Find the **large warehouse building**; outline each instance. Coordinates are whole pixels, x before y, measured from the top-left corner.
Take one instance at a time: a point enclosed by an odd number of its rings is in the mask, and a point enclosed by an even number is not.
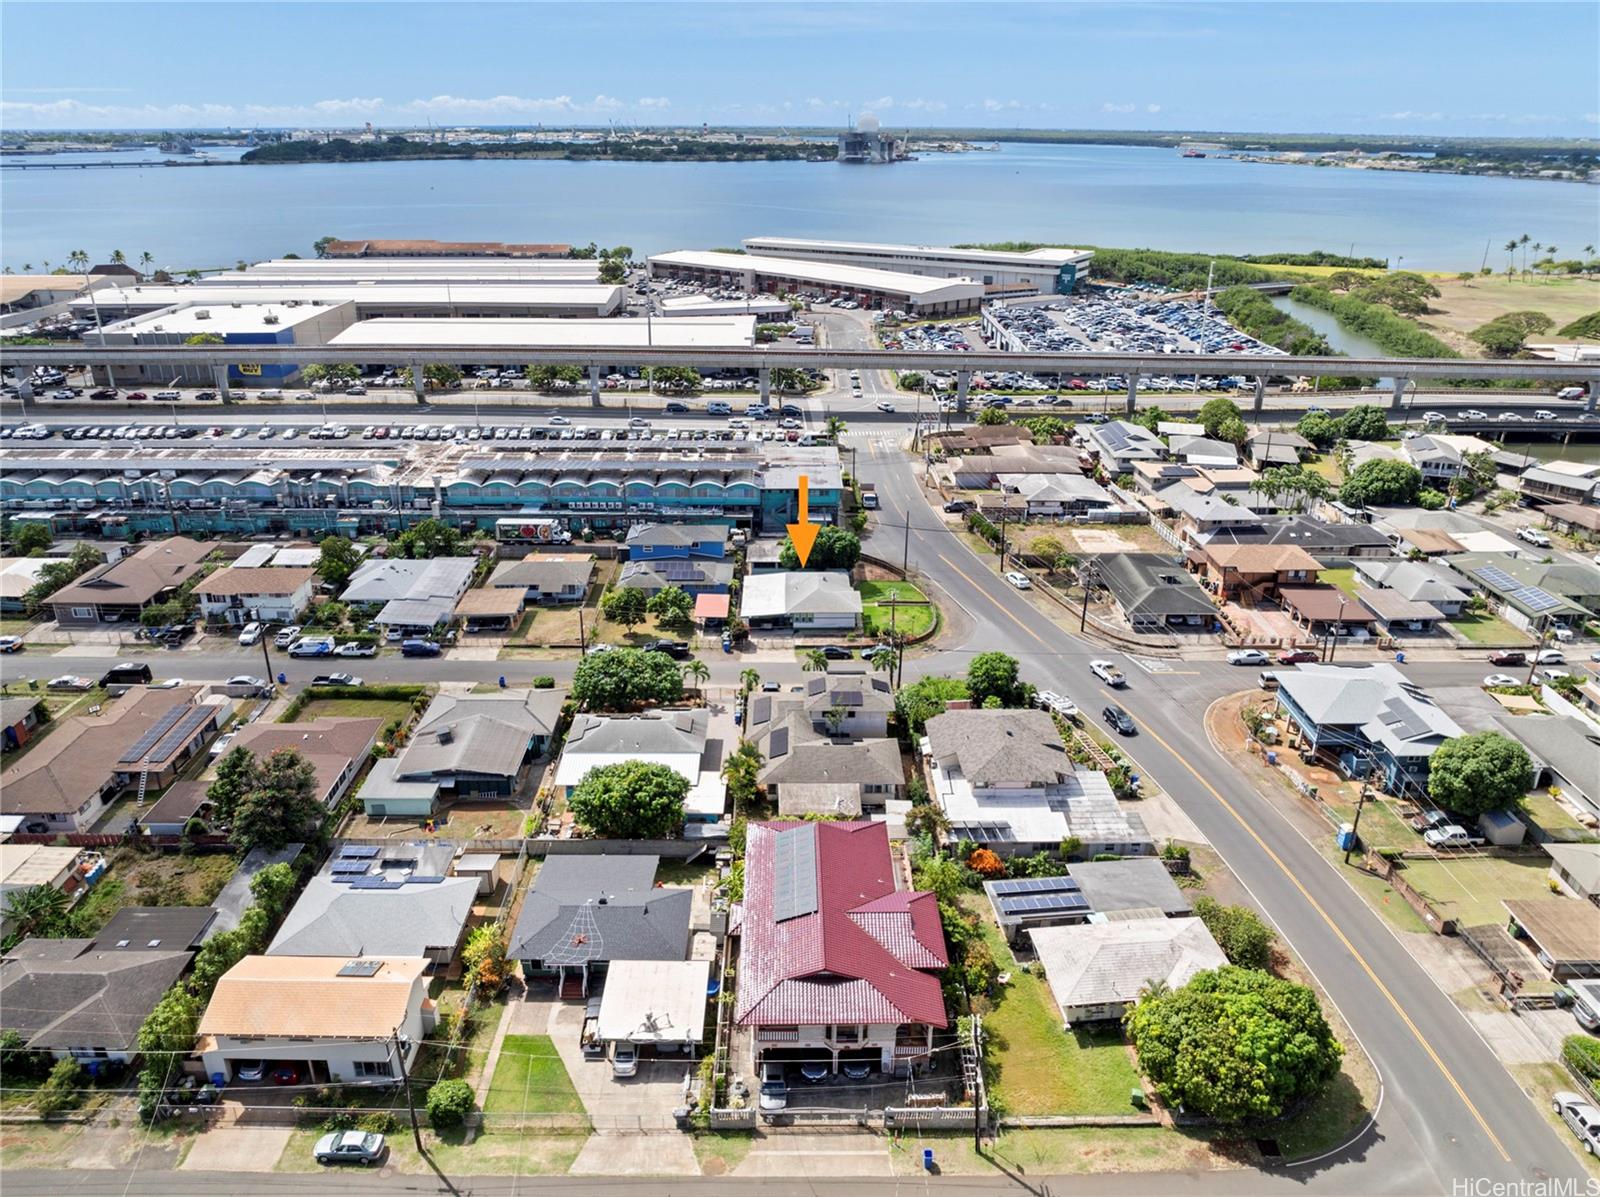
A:
[[[713,251],[678,250],[651,256],[648,260],[651,276],[690,280],[714,287],[734,287],[749,293],[794,293],[806,298],[846,298],[868,307],[900,309],[921,316],[956,314],[978,310],[985,292],[982,284],[967,278],[930,278],[907,273],[810,260]]]
[[[229,271],[196,280],[195,286],[230,285],[253,282],[275,283],[284,281],[309,282],[441,282],[596,283],[599,276],[599,261],[590,259],[406,258],[355,259],[277,259],[258,263],[240,271]]]
[[[1088,250],[1043,248],[1022,252],[777,237],[746,238],[742,245],[751,254],[837,264],[940,278],[968,278],[982,283],[990,291],[1027,289],[1035,293],[1068,294],[1086,277],[1094,253]]]
[[[82,334],[85,345],[158,347],[181,346],[196,335],[215,336],[228,345],[277,345],[322,346],[356,321],[355,305],[349,302],[324,306],[273,304],[218,304],[191,301],[179,307],[167,308]],[[208,386],[215,382],[209,366],[177,367],[169,364],[141,365],[112,367],[115,383],[165,386],[177,383]],[[274,387],[297,379],[300,366],[287,363],[229,366],[229,379]]]
[[[748,348],[755,344],[755,316],[695,317],[624,320],[454,319],[382,319],[362,321],[343,330],[328,343],[334,348],[351,350],[355,360],[363,349],[394,351],[410,348],[461,349],[466,361],[494,364],[499,361],[494,351],[539,348],[603,348],[636,349],[649,347]]]
[[[71,304],[72,311],[86,319],[119,320],[185,304],[204,303],[216,306],[271,303],[292,306],[323,306],[354,302],[358,319],[389,317],[605,317],[619,313],[625,299],[621,286],[578,283],[527,285],[511,282],[466,283],[422,282],[289,281],[235,285],[225,278],[206,286],[148,285],[98,290],[93,298],[81,297]]]

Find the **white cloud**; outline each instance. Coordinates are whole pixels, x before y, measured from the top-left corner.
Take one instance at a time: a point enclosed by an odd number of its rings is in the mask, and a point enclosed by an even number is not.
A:
[[[944,101],[920,98],[904,102],[902,106],[908,110],[930,112],[941,112],[946,110],[947,105]]]
[[[1115,104],[1109,101],[1101,103],[1101,111],[1106,113],[1123,114],[1131,113],[1135,111],[1137,106],[1133,103]]]
[[[671,107],[671,101],[666,97],[643,97],[638,100],[638,107],[648,109],[665,109]]]
[[[1425,112],[1406,110],[1379,115],[1378,119],[1393,121],[1438,121],[1444,119],[1444,114],[1440,112]]]
[[[1156,114],[1161,111],[1162,105],[1151,103],[1146,105],[1146,111],[1151,114]]]

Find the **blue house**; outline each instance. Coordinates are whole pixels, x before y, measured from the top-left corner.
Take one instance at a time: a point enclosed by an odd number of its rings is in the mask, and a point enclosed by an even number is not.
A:
[[[681,559],[722,560],[727,556],[730,528],[722,524],[665,524],[649,523],[636,525],[629,530],[626,540],[629,561],[648,561]]]

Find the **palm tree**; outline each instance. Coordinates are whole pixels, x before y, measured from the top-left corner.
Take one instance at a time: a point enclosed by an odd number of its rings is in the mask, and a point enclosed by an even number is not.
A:
[[[126,264],[125,254],[119,249],[112,251],[110,258],[110,262],[114,264]]]
[[[828,665],[828,659],[825,653],[820,649],[806,650],[802,655],[802,669],[807,672],[816,671],[826,672]]]
[[[1518,240],[1518,244],[1523,248],[1523,260],[1522,273],[1526,275],[1527,255],[1527,247],[1531,239],[1529,235],[1524,232]]]
[[[1164,979],[1151,978],[1140,988],[1138,996],[1141,1001],[1149,999],[1159,999],[1167,996],[1172,992],[1170,984]]]
[[[746,668],[740,672],[740,681],[742,690],[746,695],[752,692],[760,685],[760,674],[753,668]]]
[[[697,688],[702,685],[709,679],[710,671],[706,664],[698,658],[692,658],[680,665],[680,670],[685,679],[694,678]]]
[[[1514,269],[1515,263],[1515,254],[1518,244],[1517,239],[1513,238],[1507,242],[1503,248],[1508,254],[1508,263],[1507,274],[1511,273]]]
[[[11,893],[8,897],[8,913],[24,935],[34,934],[49,935],[64,929],[64,925],[70,906],[67,896],[61,891],[45,884],[39,884]]]
[[[869,658],[874,669],[891,673],[894,671],[896,654],[891,645],[883,644],[878,649],[872,652]]]
[[[68,256],[68,267],[79,273],[86,273],[90,264],[90,260],[86,252],[81,249],[75,249]]]
[[[24,263],[22,269],[25,274],[31,274],[34,268],[32,263]]]
[[[147,274],[149,271],[149,267],[153,265],[154,260],[153,255],[146,251],[141,253],[139,261],[141,266]]]
[[[836,442],[841,435],[847,430],[846,422],[840,417],[836,415],[829,415],[825,421],[824,432]]]
[[[1595,253],[1595,246],[1591,244],[1587,244],[1583,247],[1583,251],[1586,257],[1592,257]]]

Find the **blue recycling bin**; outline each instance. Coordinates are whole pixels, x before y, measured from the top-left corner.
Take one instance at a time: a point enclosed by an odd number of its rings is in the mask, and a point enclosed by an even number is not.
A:
[[[932,1172],[934,1163],[934,1150],[931,1148],[924,1148],[922,1153],[923,1163],[924,1171]]]
[[[506,677],[503,675],[498,676],[498,686],[503,689],[507,687]]]
[[[280,671],[277,676],[278,685],[287,685],[287,680],[286,673]]]
[[[1403,651],[1397,651],[1395,655],[1395,659],[1397,663],[1402,664],[1405,662],[1405,655]]]

